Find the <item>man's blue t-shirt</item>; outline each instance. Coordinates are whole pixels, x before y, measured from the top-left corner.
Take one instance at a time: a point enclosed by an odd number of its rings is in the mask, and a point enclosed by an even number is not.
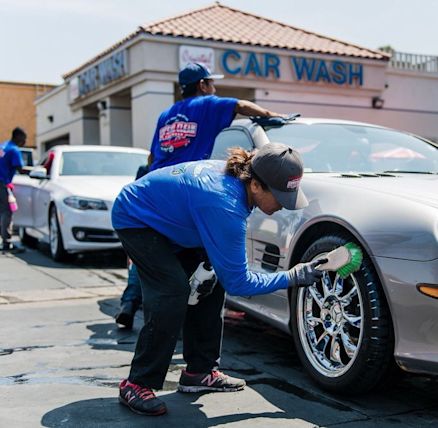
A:
[[[185,163],[159,169],[146,175],[138,180],[125,186],[115,201],[112,212],[112,222],[115,229],[150,227],[167,237],[176,245],[186,248],[204,247],[220,281],[226,291],[232,295],[253,295],[269,293],[279,289],[287,289],[288,281],[286,272],[268,274],[249,272],[246,254],[246,220],[251,212],[248,206],[246,188],[242,181],[224,173],[225,162],[211,160]]]
[[[151,147],[153,162],[150,171],[163,167],[188,161],[201,160],[210,158],[215,139],[221,130],[229,126],[234,118],[236,105],[238,101],[236,98],[224,98],[210,95],[187,98],[176,103],[160,115],[155,132]]]
[[[11,183],[17,169],[21,169],[24,165],[21,152],[18,147],[15,143],[11,141],[7,141],[0,145],[0,182],[7,184]]]

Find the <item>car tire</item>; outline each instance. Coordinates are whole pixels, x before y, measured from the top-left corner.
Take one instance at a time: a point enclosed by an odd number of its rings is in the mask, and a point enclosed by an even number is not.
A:
[[[49,244],[51,256],[54,261],[60,262],[66,260],[67,256],[67,253],[64,248],[63,241],[58,219],[56,207],[53,205],[50,210],[49,219]]]
[[[305,369],[313,380],[322,388],[332,392],[351,395],[367,392],[384,380],[393,367],[394,337],[392,322],[389,310],[382,286],[370,258],[364,252],[364,258],[360,269],[343,280],[334,272],[325,272],[321,281],[310,287],[293,289],[291,295],[291,328],[297,353]],[[313,242],[302,257],[302,261],[311,261],[352,240],[348,236],[331,235],[322,237]]]
[[[31,236],[26,232],[26,228],[21,226],[18,229],[18,233],[21,243],[31,248],[36,248],[38,244],[38,239]]]

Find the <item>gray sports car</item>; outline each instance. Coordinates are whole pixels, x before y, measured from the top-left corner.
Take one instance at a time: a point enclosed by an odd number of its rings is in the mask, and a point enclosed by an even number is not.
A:
[[[396,363],[407,371],[438,374],[438,149],[436,145],[416,136],[386,128],[357,122],[299,118],[287,122],[276,120],[237,120],[217,137],[212,158],[224,158],[227,148],[235,146],[252,149],[274,141],[290,145],[301,153],[305,168],[302,187],[309,201],[309,207],[298,211],[281,211],[269,217],[257,209],[248,219],[248,260],[251,270],[269,272],[287,269],[297,263],[314,259],[347,242],[354,242],[362,248],[365,257],[360,270],[343,280],[335,272],[326,272],[321,282],[311,287],[246,298],[228,297],[231,304],[292,334],[298,354],[306,371],[323,388],[337,392],[360,393],[375,387]]]

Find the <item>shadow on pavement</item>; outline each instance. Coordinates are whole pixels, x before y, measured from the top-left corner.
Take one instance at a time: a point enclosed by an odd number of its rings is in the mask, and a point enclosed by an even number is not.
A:
[[[126,267],[126,255],[122,250],[102,251],[74,254],[68,255],[66,261],[62,263],[54,261],[51,257],[49,247],[47,244],[39,243],[37,249],[26,247],[25,253],[16,254],[16,257],[31,265],[43,267],[56,268],[62,269],[67,267],[72,268],[78,267],[83,269],[90,268],[122,268]]]
[[[120,298],[107,298],[98,301],[99,310],[104,314],[114,318],[115,315],[119,308],[120,302]]]
[[[105,323],[88,324],[86,328],[92,332],[87,342],[93,349],[100,350],[106,350],[111,349],[134,352],[134,350],[138,334],[143,322],[142,312],[138,310],[135,318],[134,327],[132,330],[121,328],[120,329],[115,322]],[[98,301],[99,309],[102,313],[114,319],[115,314],[119,308],[120,298],[106,298]]]
[[[53,410],[45,414],[41,420],[41,425],[45,427],[55,427],[74,428],[79,427],[90,428],[106,426],[111,428],[126,427],[141,427],[156,428],[189,427],[210,427],[257,418],[287,418],[287,414],[280,412],[242,413],[208,418],[202,410],[203,405],[195,403],[202,394],[183,394],[174,392],[168,394],[163,397],[168,408],[168,414],[157,417],[149,417],[134,414],[124,406],[118,403],[117,398],[104,398],[78,401]]]
[[[366,415],[380,413],[384,417],[386,404],[397,401],[397,410],[392,417],[392,422],[403,423],[401,414],[412,409],[405,401],[416,401],[413,408],[434,406],[434,397],[428,396],[429,392],[438,392],[438,384],[430,379],[419,380],[413,377],[402,378],[386,390],[380,390],[358,397],[341,397],[316,389],[309,384],[298,384],[264,370],[260,364],[252,365],[248,358],[255,354],[265,367],[270,365],[302,370],[291,344],[289,336],[239,312],[228,310],[226,318],[225,347],[235,355],[247,360],[249,367],[224,367],[224,371],[232,375],[241,375],[246,378],[249,389],[270,405],[269,410],[274,406],[273,411],[253,411],[245,411],[245,399],[236,405],[239,395],[231,396],[221,393],[215,394],[214,403],[208,401],[208,409],[204,410],[200,399],[203,394],[182,394],[175,391],[177,385],[173,382],[163,389],[170,392],[160,395],[170,410],[167,415],[154,418],[137,415],[118,403],[116,387],[114,397],[97,398],[73,402],[47,412],[40,421],[43,427],[106,427],[110,428],[125,427],[211,427],[253,420],[257,426],[275,425],[274,419],[283,425],[298,424],[300,420],[318,426],[328,424],[327,415],[336,415],[336,419],[348,421],[359,417],[361,421],[371,423],[373,418]],[[89,343],[93,349],[114,349],[132,352],[142,320],[138,318],[134,331],[119,329],[115,323],[93,324],[86,326],[91,332]],[[98,302],[100,309],[104,314],[113,316],[118,306],[118,299],[105,299]],[[173,366],[185,363],[177,358],[172,361]],[[207,411],[212,414],[229,413],[221,416],[208,416]],[[181,349],[181,340],[176,347]],[[252,402],[246,401],[249,407]],[[412,394],[418,396],[414,400]]]
[[[93,349],[100,350],[106,350],[110,349],[123,351],[134,352],[137,339],[140,330],[143,324],[143,314],[141,309],[137,311],[135,318],[133,330],[118,327],[118,325],[114,322],[102,324],[103,323],[90,324],[86,328],[92,332],[87,342]],[[98,301],[100,311],[114,319],[115,314],[119,308],[120,299],[116,298],[109,298]],[[185,364],[183,360],[179,358],[174,358],[171,364]],[[180,339],[174,352],[181,353],[182,343]]]
[[[105,324],[96,324],[88,325],[87,327],[91,332],[90,338],[87,340],[87,344],[90,345],[92,349],[101,350],[116,349],[114,350],[128,351],[133,352],[135,347],[138,333],[138,330],[128,330],[118,329],[117,325],[110,323]]]

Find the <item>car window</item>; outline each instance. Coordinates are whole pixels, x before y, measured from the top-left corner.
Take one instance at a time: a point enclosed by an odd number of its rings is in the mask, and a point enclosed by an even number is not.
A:
[[[252,151],[253,145],[251,140],[249,136],[245,131],[238,129],[225,129],[218,135],[215,141],[213,151],[211,157],[213,159],[225,159],[229,156],[227,150],[232,147],[240,147],[246,150]]]
[[[340,124],[297,124],[267,130],[267,134],[270,140],[287,144],[295,148],[301,154],[306,171],[321,172],[380,172],[387,171],[438,172],[438,151],[436,147],[418,138],[405,133],[392,130],[360,125]]]
[[[76,151],[72,152],[63,152],[59,171],[59,175],[68,176],[82,175],[101,176],[135,176],[139,166],[147,163],[147,155],[140,153],[129,153],[110,151],[107,152],[103,151]]]
[[[32,151],[24,149],[20,149],[23,161],[24,166],[33,166],[33,156]]]

